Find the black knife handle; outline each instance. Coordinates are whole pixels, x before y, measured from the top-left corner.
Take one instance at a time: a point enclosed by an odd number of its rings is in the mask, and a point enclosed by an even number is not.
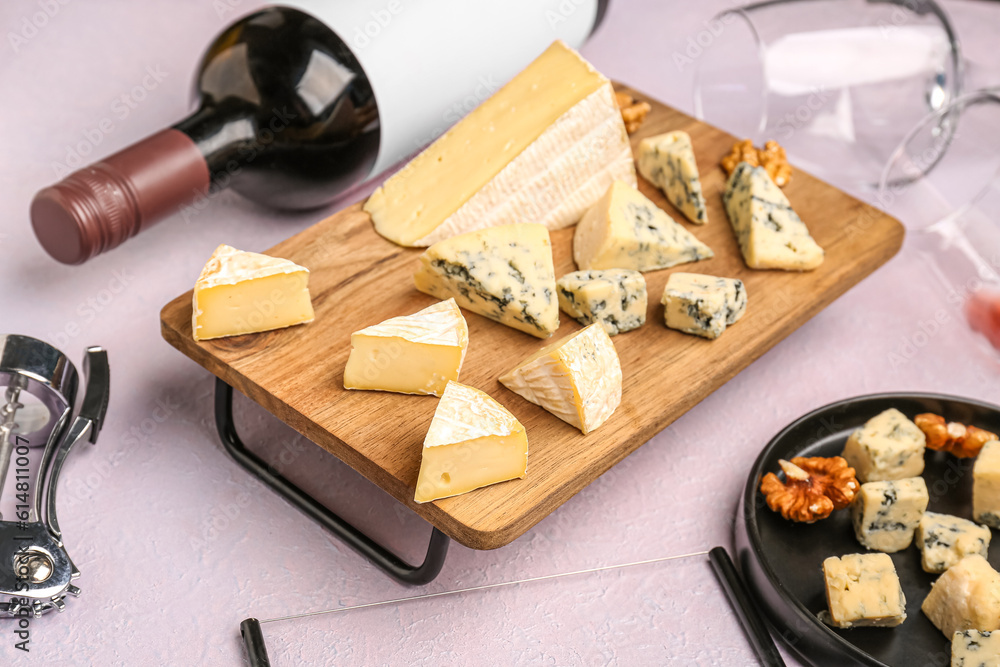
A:
[[[761,664],[765,667],[786,667],[781,657],[765,624],[759,615],[749,594],[725,547],[715,547],[709,551],[710,562],[724,590],[746,633]]]

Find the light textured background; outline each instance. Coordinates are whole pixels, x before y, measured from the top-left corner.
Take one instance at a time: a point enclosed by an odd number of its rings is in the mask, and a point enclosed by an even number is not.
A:
[[[114,123],[90,157],[106,156],[187,114],[190,77],[203,46],[234,16],[260,4],[246,0],[70,1],[16,52],[7,36],[43,3],[21,0],[0,5],[0,239],[0,330],[46,338],[78,360],[85,345],[101,344],[110,350],[114,388],[106,426],[96,448],[79,451],[66,470],[61,491],[61,516],[70,553],[81,570],[82,598],[69,600],[67,610],[32,622],[31,664],[242,664],[239,621],[410,595],[417,591],[396,585],[245,473],[223,453],[212,423],[213,377],[161,340],[157,315],[162,305],[190,287],[207,257],[219,242],[262,251],[368,192],[362,189],[326,211],[275,215],[226,192],[190,222],[174,218],[82,267],[59,266],[44,254],[29,231],[27,208],[33,192],[56,179],[55,164],[106,117]],[[453,544],[442,575],[425,590],[436,591],[601,566],[731,545],[731,518],[751,463],[772,434],[802,413],[834,400],[869,392],[899,390],[939,391],[998,401],[1000,365],[950,308],[925,262],[909,242],[900,255],[509,547],[478,553]],[[265,625],[274,664],[377,664],[752,664],[748,646],[705,561],[668,562],[621,573],[583,576],[345,616]],[[692,68],[678,68],[672,59],[725,3],[614,0],[605,24],[582,52],[603,72],[684,110],[691,109]],[[422,554],[428,527],[365,480],[245,400],[238,407],[247,441],[266,442],[286,473],[413,560]],[[981,66],[980,76],[1000,69],[993,36],[1000,25],[1000,7],[986,3],[948,2],[969,58]],[[140,83],[148,67],[166,75],[127,115],[116,100]],[[0,661],[24,665],[8,625],[0,621]],[[904,221],[915,214],[903,200],[889,211]],[[219,7],[236,7],[220,18]]]

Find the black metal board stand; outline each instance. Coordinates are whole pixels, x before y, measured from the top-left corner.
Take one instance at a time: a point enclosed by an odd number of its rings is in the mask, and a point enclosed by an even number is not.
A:
[[[424,562],[414,567],[322,504],[283,476],[245,446],[235,428],[232,410],[233,388],[217,377],[215,393],[215,417],[217,430],[226,450],[243,468],[260,479],[315,521],[330,531],[350,547],[397,581],[410,585],[421,585],[430,582],[441,572],[451,539],[435,527],[432,531]],[[255,632],[248,632],[241,626],[251,665],[268,665],[262,634],[256,619],[246,619],[256,628]],[[247,639],[251,634],[253,641]]]

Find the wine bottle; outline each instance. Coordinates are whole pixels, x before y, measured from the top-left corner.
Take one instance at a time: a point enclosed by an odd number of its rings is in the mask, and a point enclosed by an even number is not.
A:
[[[281,209],[307,209],[325,205],[349,188],[375,176],[422,147],[481,102],[558,38],[578,47],[601,22],[608,0],[567,0],[552,10],[533,0],[507,0],[502,3],[469,3],[465,0],[444,0],[413,6],[400,0],[369,0],[335,3],[312,0],[291,0],[280,6],[268,7],[234,22],[216,38],[202,58],[195,78],[196,110],[188,118],[38,191],[31,205],[32,228],[44,249],[59,262],[76,265],[117,246],[140,231],[187,206],[198,205],[210,193],[227,187],[260,204]]]

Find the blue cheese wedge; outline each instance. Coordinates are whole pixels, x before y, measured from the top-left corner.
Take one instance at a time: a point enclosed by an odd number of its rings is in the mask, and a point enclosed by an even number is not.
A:
[[[352,347],[344,373],[344,385],[346,389],[376,390],[413,394],[441,395],[449,381],[458,380],[468,344],[468,326],[453,298],[432,305],[414,314],[392,318],[353,333],[351,337]]]
[[[852,520],[856,538],[866,548],[891,554],[909,546],[929,502],[927,485],[921,476],[897,481],[879,481],[862,484],[851,506]]]
[[[971,629],[957,632],[952,636],[951,655],[951,667],[1000,667],[1000,632],[982,631]]]
[[[856,430],[850,435],[842,454],[850,466],[855,468],[858,480],[863,483],[873,481],[904,479],[920,476],[924,468],[925,434],[911,421],[895,408],[891,408],[870,419],[862,428]]]
[[[950,640],[956,632],[972,629],[983,631],[993,631],[1000,628],[1000,575],[981,555],[975,554],[966,557],[948,569],[932,584],[932,588],[920,608],[936,627]]]
[[[575,232],[573,244],[574,260],[580,270],[621,268],[639,271],[650,271],[713,257],[713,251],[632,186],[621,181],[615,181],[601,199],[583,216]]]
[[[754,167],[742,161],[730,176],[723,194],[723,202],[747,266],[756,269],[777,269],[804,271],[817,268],[824,260],[824,251],[812,238],[807,227],[793,209],[782,191],[773,182],[763,167]]]
[[[976,554],[987,557],[991,536],[990,529],[963,518],[926,511],[919,523],[916,535],[917,544],[921,552],[923,570],[930,573],[942,573],[968,555]]]
[[[744,315],[747,305],[747,292],[741,280],[690,273],[678,272],[670,275],[661,298],[666,326],[677,330],[711,339],[718,338],[728,326],[733,324]]]
[[[696,224],[704,224],[708,221],[706,204],[689,135],[681,130],[646,138],[639,143],[637,164],[640,174],[663,191],[666,197],[687,219]]]
[[[1000,528],[1000,441],[994,440],[984,445],[977,458],[973,468],[973,517],[976,521],[995,528]]]
[[[549,337],[559,327],[559,311],[550,238],[547,228],[538,224],[516,224],[496,227],[460,235],[435,244],[424,252],[414,279],[417,289],[440,299],[454,298],[459,306],[513,328],[541,338]]]
[[[580,271],[567,274],[557,281],[557,289],[560,308],[584,326],[599,322],[610,336],[635,329],[643,325],[646,319],[647,299],[646,282],[640,272],[624,269]]]
[[[541,407],[587,434],[605,422],[614,412],[621,400],[622,371],[614,344],[599,322],[544,347],[498,379],[505,387]]]
[[[840,557],[829,557],[822,563],[829,614],[824,620],[833,627],[846,628],[866,626],[887,627],[899,626],[906,618],[905,598],[891,558],[883,553],[871,554],[850,554]]]

